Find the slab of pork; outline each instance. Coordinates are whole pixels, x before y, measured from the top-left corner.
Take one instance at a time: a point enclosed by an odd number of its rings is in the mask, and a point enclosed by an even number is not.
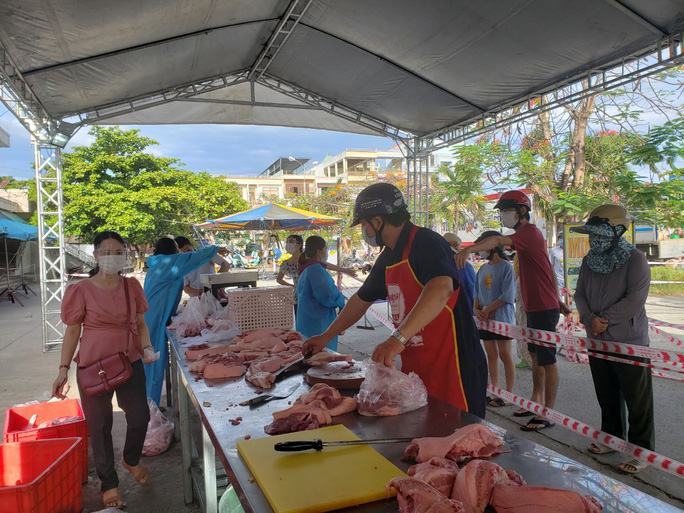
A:
[[[463,505],[458,501],[451,499],[443,495],[433,487],[417,479],[409,477],[405,478],[396,478],[389,482],[389,486],[397,490],[397,497],[400,513],[464,513]]]
[[[503,452],[504,440],[482,424],[471,424],[456,430],[453,434],[446,437],[428,437],[414,439],[406,449],[404,455],[406,460],[420,462],[425,462],[434,457],[441,457],[460,462],[473,458],[486,458]]]
[[[490,502],[493,489],[498,485],[506,485],[518,487],[525,482],[522,477],[512,471],[508,471],[495,463],[484,460],[476,459],[469,462],[461,469],[455,479],[454,485],[450,494],[451,498],[458,500],[462,502],[466,513],[483,513]]]
[[[498,513],[599,513],[603,508],[597,499],[591,496],[584,496],[574,491],[537,486],[526,486],[514,487],[499,485],[494,487],[490,503]]]
[[[407,474],[411,477],[424,482],[437,490],[445,496],[450,496],[453,488],[455,478],[459,471],[459,467],[455,462],[442,458],[436,457],[431,459],[427,462],[415,464],[408,469]]]

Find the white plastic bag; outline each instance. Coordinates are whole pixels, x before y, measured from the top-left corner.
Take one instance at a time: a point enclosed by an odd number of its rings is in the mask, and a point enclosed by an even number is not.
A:
[[[182,311],[174,320],[173,324],[175,328],[178,337],[182,338],[200,335],[201,331],[206,327],[205,317],[199,297],[191,297]]]
[[[359,414],[370,416],[388,416],[397,415],[412,411],[426,405],[428,396],[427,391],[424,384],[417,374],[413,373],[406,374],[396,369],[370,361],[366,361],[366,376],[361,385],[357,398]]]
[[[157,406],[152,400],[148,399],[148,403],[150,411],[150,419],[144,444],[142,454],[145,456],[155,456],[163,453],[169,448],[174,436],[174,426],[173,422],[166,418]]]

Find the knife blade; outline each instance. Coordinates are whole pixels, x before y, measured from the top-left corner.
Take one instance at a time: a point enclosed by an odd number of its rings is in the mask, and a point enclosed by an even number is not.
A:
[[[266,393],[258,395],[248,400],[238,403],[242,406],[249,406],[251,407],[259,405],[274,399],[283,399],[288,397],[298,389],[301,384],[297,383],[282,392],[275,391],[270,393]]]
[[[415,438],[412,437],[408,438],[397,438],[375,439],[340,441],[323,441],[319,439],[311,440],[305,440],[281,442],[274,444],[274,450],[280,452],[296,452],[310,450],[320,451],[325,447],[342,446],[365,445],[400,443],[406,443],[410,442]]]

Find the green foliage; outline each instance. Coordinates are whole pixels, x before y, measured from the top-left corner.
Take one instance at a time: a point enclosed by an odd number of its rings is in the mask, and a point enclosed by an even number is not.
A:
[[[178,159],[161,157],[145,152],[149,147],[158,144],[151,139],[141,136],[138,130],[123,130],[116,128],[93,127],[90,132],[96,139],[90,146],[75,147],[72,152],[64,153],[64,213],[67,233],[82,240],[91,240],[95,233],[104,229],[116,230],[133,244],[152,244],[156,238],[168,234],[191,235],[191,224],[247,208],[239,193],[237,186],[205,173],[195,173],[177,168],[180,163]]]

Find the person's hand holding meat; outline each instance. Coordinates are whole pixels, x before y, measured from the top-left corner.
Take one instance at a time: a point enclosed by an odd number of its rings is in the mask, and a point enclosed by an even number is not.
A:
[[[383,364],[388,367],[394,367],[395,363],[395,357],[401,353],[404,349],[404,345],[393,337],[391,337],[376,347],[372,355],[372,360],[379,363]]]
[[[606,319],[596,316],[594,316],[591,321],[591,325],[590,329],[593,336],[599,335],[606,331],[608,327],[608,322]]]
[[[305,357],[309,357],[322,351],[325,347],[328,342],[328,339],[322,335],[318,335],[310,338],[305,341],[301,349],[302,353]]]

